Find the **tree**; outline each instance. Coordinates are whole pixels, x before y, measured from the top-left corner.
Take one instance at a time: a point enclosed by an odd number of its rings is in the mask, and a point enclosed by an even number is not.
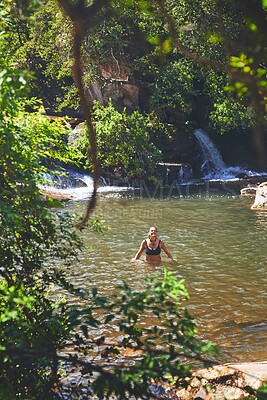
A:
[[[195,338],[195,325],[191,317],[182,305],[183,299],[189,298],[182,282],[177,282],[172,275],[166,271],[162,283],[155,278],[145,282],[143,291],[134,291],[126,283],[111,300],[100,297],[95,289],[90,293],[72,286],[57,265],[64,262],[69,265],[76,256],[82,245],[77,232],[73,230],[73,218],[61,210],[55,211],[56,202],[42,199],[38,186],[43,181],[42,174],[48,170],[41,161],[68,161],[69,149],[65,141],[66,129],[61,121],[49,121],[42,113],[39,106],[35,109],[36,100],[28,100],[27,74],[10,66],[1,58],[0,95],[0,149],[1,159],[0,232],[1,236],[0,251],[1,260],[0,277],[0,354],[1,376],[0,393],[2,399],[18,398],[27,400],[62,398],[61,376],[68,373],[69,365],[78,367],[78,372],[89,380],[87,387],[101,397],[114,393],[123,398],[133,395],[146,398],[152,395],[149,386],[152,378],[160,378],[169,372],[183,380],[189,368],[178,361],[182,358],[201,360],[202,351],[211,349],[209,344],[202,345]],[[124,336],[123,341],[111,343],[105,338],[95,336],[94,327],[107,325],[114,320]],[[139,353],[135,363],[112,363],[112,357],[127,347]],[[59,286],[64,293],[77,297],[77,306],[70,306],[63,298],[55,300],[51,284]],[[151,328],[142,330],[142,317],[153,312],[160,322]],[[100,348],[101,357],[107,362],[99,365],[94,359]],[[165,323],[162,316],[169,313]],[[96,316],[100,311],[102,316],[98,320]],[[75,356],[69,352],[75,348]],[[33,134],[34,128],[38,134]],[[26,111],[30,106],[31,112]],[[96,227],[100,228],[97,220]]]
[[[28,70],[34,73],[34,79],[30,82],[31,90],[31,95],[42,99],[45,108],[50,115],[60,111],[64,106],[70,114],[70,107],[77,106],[77,91],[74,87],[70,66],[71,60],[71,56],[70,52],[71,42],[70,36],[66,33],[70,28],[70,23],[60,11],[55,1],[46,1],[40,6],[38,1],[34,2],[24,2],[18,1],[14,2],[4,1],[5,6],[2,11],[2,20],[8,35],[3,43],[2,51],[6,58],[19,68]],[[78,114],[78,110],[74,113]]]
[[[215,12],[214,5],[218,14],[217,23],[210,25],[208,30],[205,30],[212,48],[216,45],[218,55],[218,45],[222,44],[226,50],[224,54],[224,64],[218,57],[215,61],[210,58],[210,52],[199,54],[194,47],[186,46],[182,43],[180,37],[177,33],[180,27],[177,23],[178,19],[173,8],[168,6],[172,3],[167,1],[160,4],[157,2],[158,7],[162,10],[169,28],[174,45],[179,51],[198,64],[204,66],[213,66],[227,72],[232,84],[226,85],[226,89],[232,90],[243,103],[248,110],[252,109],[254,114],[252,119],[254,123],[254,144],[258,158],[258,163],[259,167],[263,168],[267,166],[266,121],[266,98],[267,78],[265,65],[267,60],[266,45],[266,2],[259,0],[255,1],[255,7],[254,9],[249,1],[240,1],[236,2],[229,0],[219,0],[215,2],[201,2],[201,9],[205,12]],[[187,1],[190,12],[193,8],[193,5]],[[233,42],[233,34],[238,39]],[[231,46],[231,42],[235,44],[235,47]],[[182,2],[183,7],[186,2]],[[238,20],[241,24],[236,24]],[[230,23],[230,28],[226,24]],[[194,29],[194,33],[198,32]]]
[[[52,386],[58,366],[57,351],[70,332],[70,324],[66,318],[46,295],[47,290],[52,281],[52,258],[70,262],[76,255],[81,243],[76,234],[71,231],[72,219],[63,212],[57,215],[50,210],[50,206],[57,204],[42,199],[37,185],[45,179],[41,177],[48,169],[39,161],[54,162],[58,159],[66,161],[68,152],[64,136],[67,132],[63,122],[51,122],[38,111],[31,114],[25,110],[30,106],[34,108],[36,101],[27,99],[28,86],[26,74],[9,66],[1,59],[0,96],[0,147],[1,161],[0,182],[1,186],[0,205],[0,228],[1,240],[0,247],[1,267],[0,271],[1,303],[0,321],[1,327],[0,343],[1,385],[0,389],[2,398],[41,398],[41,394]],[[32,134],[37,129],[38,135]],[[50,369],[50,375],[45,372]]]
[[[1,257],[1,311],[0,315],[1,331],[1,360],[2,396],[28,399],[45,398],[60,398],[60,370],[67,371],[67,365],[79,366],[81,374],[89,378],[89,387],[101,398],[116,394],[122,399],[133,395],[143,398],[151,397],[150,379],[160,379],[170,374],[171,378],[178,376],[177,385],[184,384],[190,366],[182,360],[208,361],[201,353],[211,348],[210,344],[201,344],[195,338],[196,330],[193,320],[181,303],[188,298],[183,282],[177,282],[167,270],[161,283],[155,277],[147,281],[143,291],[134,291],[126,283],[112,300],[100,297],[94,289],[91,294],[73,287],[63,275],[54,268],[55,258],[68,262],[75,256],[81,244],[78,235],[69,228],[72,221],[63,213],[53,214],[39,194],[37,177],[44,171],[39,165],[40,157],[53,158],[66,148],[57,135],[51,145],[51,139],[57,130],[53,124],[47,124],[41,116],[38,124],[49,136],[42,135],[41,139],[29,134],[28,123],[38,117],[38,113],[27,114],[26,109],[29,103],[22,93],[26,88],[24,74],[2,63],[1,82],[1,139],[0,143],[2,166],[0,177],[2,190],[0,200],[1,217],[0,224],[2,240],[0,245]],[[73,74],[81,99],[81,104],[87,123],[94,170],[94,191],[89,203],[86,216],[78,227],[84,227],[95,205],[99,172],[96,137],[91,113],[83,83],[81,51],[82,41],[89,25],[94,23],[96,13],[109,2],[103,0],[90,4],[59,1],[71,19],[74,30],[74,45],[73,52],[75,60]],[[84,307],[70,307],[63,301],[54,302],[47,292],[51,281],[60,286],[84,303]],[[105,337],[95,337],[93,328],[115,321],[124,336],[120,343],[109,343]],[[134,364],[112,363],[112,356],[127,347],[139,352]],[[146,313],[155,315],[156,323],[151,328],[142,330],[140,317]],[[94,362],[95,354],[100,354],[107,362],[100,365]],[[68,355],[69,345],[77,350],[75,356]],[[100,321],[96,319],[95,310],[102,312]],[[102,351],[98,353],[92,351],[100,347]],[[148,7],[148,2],[141,2],[142,6]],[[161,48],[169,44],[162,41]],[[88,361],[88,352],[93,356]],[[160,9],[161,3],[155,2]]]
[[[132,83],[140,87],[146,94],[146,104],[142,104],[141,112],[155,111],[164,123],[171,123],[174,118],[179,130],[200,126],[223,133],[233,131],[249,135],[252,129],[262,137],[264,145],[266,75],[264,66],[266,57],[265,50],[264,21],[266,10],[260,0],[253,12],[245,2],[221,1],[202,1],[172,2],[166,0],[162,2],[154,1],[136,2],[107,1],[94,8],[97,14],[97,21],[91,18],[82,45],[84,84],[88,95],[94,83],[99,89],[113,82],[122,85]],[[35,71],[38,84],[32,83],[34,94],[43,98],[51,111],[62,109],[69,111],[75,109],[75,113],[80,112],[77,97],[77,91],[74,87],[70,69],[73,56],[70,37],[67,33],[71,28],[71,21],[60,13],[56,2],[48,0],[42,7],[25,7],[24,3],[18,2],[16,7],[9,6],[10,10],[5,16],[12,39],[5,48],[6,53],[14,60]],[[119,79],[107,77],[101,73],[101,68],[107,64],[112,64],[115,69],[124,69],[128,77],[126,83]],[[177,98],[178,94],[192,108],[190,113],[180,108],[179,102],[167,100]],[[191,88],[182,84],[187,72],[190,64]],[[169,93],[166,99],[167,107],[163,103],[164,93]],[[261,146],[262,158],[264,160],[264,146]],[[28,33],[23,36],[19,33],[21,29]],[[20,30],[15,27],[19,20]],[[231,113],[232,105],[236,113]]]
[[[0,226],[1,239],[0,250],[1,259],[0,280],[0,354],[1,376],[0,393],[2,399],[60,399],[65,388],[59,383],[63,375],[68,373],[69,366],[77,367],[77,372],[88,379],[86,388],[101,397],[114,393],[123,398],[134,395],[144,398],[151,397],[150,383],[152,378],[159,378],[169,372],[183,380],[188,373],[188,366],[179,363],[180,357],[201,360],[201,353],[210,349],[210,344],[201,345],[195,338],[196,331],[194,322],[182,304],[184,298],[189,298],[182,282],[177,282],[172,275],[166,271],[162,283],[154,278],[146,282],[143,291],[134,291],[126,283],[111,300],[98,296],[96,289],[89,293],[79,288],[74,288],[56,265],[60,261],[68,264],[76,257],[81,245],[78,235],[73,229],[73,219],[62,211],[57,213],[49,208],[50,204],[41,198],[37,184],[42,181],[41,174],[47,170],[40,162],[40,158],[54,158],[58,155],[64,160],[64,152],[69,150],[61,139],[65,132],[63,128],[57,129],[58,123],[51,122],[37,112],[28,113],[25,109],[31,103],[24,97],[27,90],[25,74],[2,63],[0,102],[1,124],[1,135],[0,150],[2,159],[0,209],[1,213]],[[96,337],[94,327],[107,326],[112,321],[117,324],[124,338],[121,342],[110,342],[104,337]],[[115,355],[128,348],[139,354],[134,365],[125,361],[114,364],[112,360]],[[54,300],[51,283],[61,287],[64,293],[77,297],[77,306],[71,306],[63,299]],[[142,329],[142,319],[146,313],[155,315],[159,322],[150,329]],[[94,360],[99,351],[105,363],[97,364]],[[33,135],[32,129],[35,125],[38,135]],[[74,391],[78,395],[84,388],[78,388]],[[163,316],[169,314],[165,323]]]
[[[156,180],[156,165],[161,159],[161,153],[151,141],[151,135],[156,133],[156,128],[162,135],[165,128],[166,141],[168,138],[168,132],[166,132],[165,126],[153,115],[144,115],[136,111],[128,115],[125,109],[121,113],[117,111],[110,100],[107,106],[101,106],[96,102],[92,110],[92,116],[97,138],[97,144],[98,158],[102,168],[106,173],[108,170],[111,175],[126,179],[132,180],[137,179]],[[87,166],[91,171],[92,167],[92,160],[88,158],[87,151],[89,144],[84,131],[82,136],[76,140],[74,145],[83,151],[84,157],[83,165]]]

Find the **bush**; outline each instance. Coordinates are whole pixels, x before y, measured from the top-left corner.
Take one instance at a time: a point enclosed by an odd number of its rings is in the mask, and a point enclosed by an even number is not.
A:
[[[159,121],[152,120],[151,116],[145,116],[136,111],[129,115],[125,110],[121,113],[115,109],[110,99],[107,106],[101,106],[96,102],[93,111],[93,119],[97,137],[98,153],[98,158],[103,169],[124,178],[131,179],[153,179],[155,175],[156,164],[161,160],[161,153],[151,140],[151,135],[161,129],[165,135],[167,131]],[[76,146],[81,150],[84,155],[84,162],[89,168],[93,168],[92,162],[90,158],[90,148],[89,151],[89,166],[88,163],[88,140],[84,131],[82,137],[76,140]]]
[[[201,360],[201,353],[210,349],[209,343],[203,346],[195,338],[196,331],[194,322],[185,308],[180,306],[181,302],[189,297],[182,282],[177,282],[170,272],[165,271],[163,282],[154,278],[148,279],[143,290],[133,290],[126,283],[111,300],[100,297],[95,289],[90,293],[72,286],[57,265],[69,267],[83,245],[73,227],[73,218],[62,210],[50,209],[50,202],[41,198],[37,184],[45,169],[40,162],[40,158],[53,159],[59,156],[62,162],[67,148],[61,137],[63,132],[55,125],[48,123],[37,113],[25,113],[25,106],[29,103],[22,95],[27,88],[24,74],[6,66],[1,72],[0,89],[0,152],[2,163],[0,175],[0,237],[0,391],[1,399],[60,399],[68,389],[68,376],[74,369],[79,379],[88,379],[84,386],[70,389],[69,398],[76,398],[87,390],[89,395],[96,394],[100,399],[114,394],[123,400],[132,395],[147,398],[151,397],[150,387],[151,379],[159,379],[167,375],[179,377],[178,383],[183,382],[189,371],[188,360]],[[110,104],[110,112],[127,124],[128,129],[136,129],[137,146],[148,143],[148,137],[143,135],[145,126],[143,119],[137,114],[130,116],[116,114]],[[130,157],[134,157],[134,142],[129,134],[129,150],[123,135],[126,130],[119,127],[119,143]],[[107,339],[111,321],[120,332],[121,338],[112,343]],[[57,296],[59,292],[76,298],[76,306],[72,305]],[[132,349],[137,355],[132,361],[122,355],[122,350]],[[153,318],[153,326],[143,328],[143,318]],[[108,333],[100,337],[94,332],[97,326]],[[99,220],[92,226],[99,231]],[[52,285],[56,285],[56,291],[52,292]],[[61,378],[66,378],[66,384],[62,383]],[[110,123],[114,125],[114,117]],[[101,118],[101,128],[104,122]]]

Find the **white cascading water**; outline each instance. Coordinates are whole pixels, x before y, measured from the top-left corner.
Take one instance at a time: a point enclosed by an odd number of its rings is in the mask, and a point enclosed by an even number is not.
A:
[[[203,175],[208,176],[213,176],[218,174],[225,170],[226,166],[222,159],[221,154],[206,133],[199,129],[194,132],[194,134],[198,141],[198,143],[201,149],[202,153],[203,162],[201,166],[201,171]]]
[[[80,200],[87,199],[92,194],[93,190],[93,179],[91,176],[82,174],[69,170],[67,172],[67,177],[62,177],[57,175],[49,174],[44,175],[44,181],[43,185],[40,185],[40,189],[43,189],[47,193],[49,193],[62,199],[65,197],[69,199],[76,200]],[[101,179],[101,184],[98,190],[99,193],[120,192],[129,189],[128,187],[124,187],[107,185],[103,179]]]
[[[209,180],[232,180],[239,179],[239,176],[243,174],[249,176],[249,177],[257,175],[264,175],[267,173],[258,173],[243,168],[239,166],[226,166],[219,151],[215,145],[206,133],[200,129],[196,129],[194,133],[195,137],[197,138],[202,155],[203,161],[201,167],[202,178]]]
[[[244,174],[250,177],[253,176],[267,175],[267,173],[258,173],[239,167],[226,166],[218,149],[205,132],[198,128],[194,133],[195,136],[198,141],[203,161],[201,167],[202,179],[209,180],[236,180],[240,178],[239,175]],[[67,171],[67,177],[63,177],[47,174],[46,179],[40,187],[46,190],[62,196],[66,195],[69,199],[78,200],[87,199],[91,194],[93,190],[93,180],[91,176],[71,171]],[[109,193],[110,196],[116,196],[116,193],[131,189],[131,187],[114,186],[108,185],[103,179],[99,189],[99,193]],[[189,165],[180,169],[180,174],[179,179],[180,183],[190,183],[192,176],[192,171]]]

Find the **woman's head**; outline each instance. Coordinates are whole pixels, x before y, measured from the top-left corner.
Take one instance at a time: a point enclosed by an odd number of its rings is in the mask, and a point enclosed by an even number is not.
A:
[[[148,234],[148,238],[150,238],[151,236],[155,236],[153,237],[157,236],[157,228],[154,226],[153,226],[149,228]]]

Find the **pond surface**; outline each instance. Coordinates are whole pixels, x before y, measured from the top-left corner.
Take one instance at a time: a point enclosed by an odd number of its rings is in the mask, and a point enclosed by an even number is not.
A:
[[[237,196],[194,196],[163,199],[147,198],[138,198],[134,196],[115,192],[102,194],[98,201],[97,211],[103,214],[106,226],[110,228],[108,232],[99,236],[87,231],[82,233],[86,246],[78,262],[70,272],[72,283],[89,289],[96,285],[102,294],[111,294],[116,286],[124,281],[137,288],[144,275],[162,275],[165,266],[177,277],[185,279],[185,284],[190,296],[189,309],[197,323],[199,337],[204,340],[210,340],[221,348],[224,362],[262,361],[267,359],[267,254],[266,250],[267,234],[267,212],[254,212],[249,209],[254,200]],[[130,262],[139,247],[142,240],[146,237],[148,228],[153,225],[158,226],[159,235],[178,262],[170,262],[163,253],[161,265],[152,266],[140,261],[134,263]],[[77,205],[73,204],[68,207],[81,209],[86,204],[82,202]]]

